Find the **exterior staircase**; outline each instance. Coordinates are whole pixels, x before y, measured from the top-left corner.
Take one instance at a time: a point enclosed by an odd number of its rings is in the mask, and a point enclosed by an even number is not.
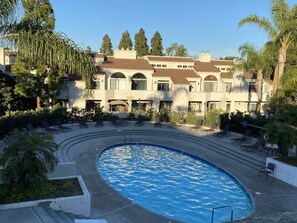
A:
[[[32,207],[34,211],[42,223],[74,223],[75,221],[76,220],[89,219],[83,216],[78,216],[71,213],[66,213],[62,211],[56,211],[52,209],[46,205],[41,204],[41,205],[33,207]],[[103,219],[92,219],[92,222],[96,223],[108,223],[107,221]]]

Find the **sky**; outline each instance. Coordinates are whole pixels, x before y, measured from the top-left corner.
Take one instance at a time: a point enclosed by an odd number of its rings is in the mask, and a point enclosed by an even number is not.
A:
[[[151,39],[156,31],[161,34],[164,54],[167,48],[173,43],[183,44],[188,51],[188,54],[193,57],[198,57],[201,52],[208,52],[212,55],[212,59],[216,59],[227,56],[239,56],[238,48],[241,44],[248,43],[253,44],[260,49],[268,39],[266,33],[251,25],[246,25],[239,28],[238,25],[239,21],[245,17],[253,14],[270,19],[270,0],[151,0],[149,1],[143,0],[55,0],[50,0],[55,13],[56,23],[56,31],[64,33],[83,48],[90,46],[93,51],[98,52],[102,44],[102,39],[105,34],[109,35],[114,49],[118,47],[122,35],[125,31],[129,32],[132,41],[134,44],[134,35],[138,32],[140,28],[143,28],[150,48]],[[297,0],[287,0],[290,7],[297,3]]]

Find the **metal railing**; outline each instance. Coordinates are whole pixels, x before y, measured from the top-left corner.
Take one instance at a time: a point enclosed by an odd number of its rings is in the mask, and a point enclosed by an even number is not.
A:
[[[230,218],[231,221],[233,221],[233,209],[229,206],[219,206],[221,207],[216,207],[212,209],[212,214],[211,223],[213,223],[214,219],[214,216],[215,210],[219,209],[228,208],[229,208],[231,213]]]

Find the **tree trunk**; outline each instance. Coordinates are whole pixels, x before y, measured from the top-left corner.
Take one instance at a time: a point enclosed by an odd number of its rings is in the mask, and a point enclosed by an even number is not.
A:
[[[36,101],[36,106],[38,109],[41,108],[41,100],[40,96],[37,96]]]
[[[278,52],[278,60],[277,65],[275,68],[274,72],[273,89],[272,96],[277,95],[277,92],[281,89],[281,85],[280,81],[283,74],[286,61],[286,56],[287,50],[291,42],[289,39],[290,36],[286,36],[288,37],[284,37],[281,41],[281,47]]]
[[[262,84],[263,76],[262,69],[259,69],[257,72],[257,93],[258,99],[257,108],[257,112],[259,112],[260,114],[261,110],[262,94]]]

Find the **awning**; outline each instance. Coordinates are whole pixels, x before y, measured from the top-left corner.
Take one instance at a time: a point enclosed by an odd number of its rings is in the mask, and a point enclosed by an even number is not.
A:
[[[128,106],[128,104],[124,101],[118,100],[114,100],[116,101],[111,101],[109,102],[111,106],[112,105],[121,105]]]
[[[140,101],[140,104],[152,103],[152,101],[147,100],[145,101]],[[139,103],[139,101],[135,101],[138,103]]]

